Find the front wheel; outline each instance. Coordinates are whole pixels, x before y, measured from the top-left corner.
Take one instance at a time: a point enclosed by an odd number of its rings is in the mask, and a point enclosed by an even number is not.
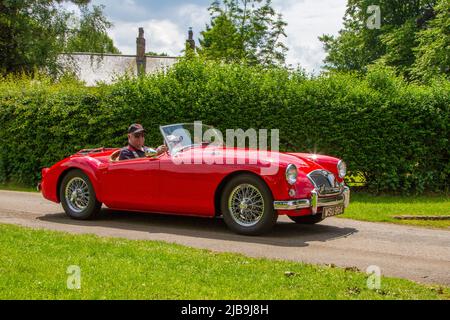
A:
[[[73,219],[82,220],[92,219],[98,215],[103,204],[97,200],[96,197],[95,191],[87,175],[80,170],[75,169],[68,172],[63,179],[59,191],[61,203],[66,214]]]
[[[269,231],[275,224],[278,216],[273,207],[273,198],[270,190],[266,184],[259,177],[248,174],[243,174],[233,178],[224,188],[221,199],[221,210],[224,220],[228,227],[237,233],[247,235],[258,235]]]

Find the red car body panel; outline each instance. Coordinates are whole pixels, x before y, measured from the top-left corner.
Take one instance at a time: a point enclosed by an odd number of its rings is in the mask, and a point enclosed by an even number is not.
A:
[[[216,195],[220,194],[220,189],[229,177],[240,172],[250,172],[262,178],[271,190],[274,200],[290,200],[294,198],[310,198],[314,186],[307,176],[313,170],[324,169],[333,173],[339,183],[343,183],[337,172],[338,159],[333,157],[300,153],[287,153],[269,152],[254,164],[249,159],[256,150],[234,148],[230,149],[210,149],[202,148],[201,158],[197,157],[194,150],[181,152],[177,160],[186,160],[183,164],[176,164],[168,153],[163,154],[156,158],[142,158],[110,162],[110,154],[119,149],[111,149],[101,152],[86,154],[76,154],[57,163],[50,168],[43,168],[40,188],[45,199],[55,202],[60,202],[58,188],[65,171],[75,168],[82,170],[89,178],[95,190],[97,199],[108,207],[113,209],[202,216],[209,217],[216,216],[217,210]],[[298,179],[294,185],[288,185],[285,176],[285,169],[290,162],[298,167]],[[263,160],[278,158],[278,172],[274,174],[261,174],[261,168],[267,168],[272,164]],[[291,211],[278,210],[278,214],[301,215],[311,214],[310,208]],[[223,158],[228,151],[232,154],[230,162],[212,163],[214,159]],[[291,188],[295,190],[295,196],[287,194]]]

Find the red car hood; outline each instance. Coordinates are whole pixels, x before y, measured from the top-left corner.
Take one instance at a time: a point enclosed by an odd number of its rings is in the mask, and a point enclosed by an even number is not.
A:
[[[227,148],[222,149],[225,150],[234,150],[236,157],[241,157],[246,159],[252,156],[257,156],[261,160],[267,163],[269,160],[273,162],[278,162],[281,167],[286,166],[291,163],[296,165],[299,170],[305,174],[307,174],[314,170],[323,169],[330,171],[337,175],[337,164],[340,159],[330,156],[306,153],[294,153],[286,152],[266,151],[262,151],[255,149]]]
[[[236,159],[258,159],[258,163],[262,164],[270,162],[275,163],[279,163],[280,167],[284,167],[291,163],[296,165],[299,170],[300,171],[306,174],[314,170],[321,169],[328,169],[322,166],[321,160],[327,158],[334,163],[337,163],[338,159],[325,156],[319,156],[315,157],[311,154],[301,153],[288,153],[272,151],[264,151],[255,149],[233,148],[228,148],[213,148],[203,153],[203,157],[210,155],[213,156],[222,156],[226,153]]]

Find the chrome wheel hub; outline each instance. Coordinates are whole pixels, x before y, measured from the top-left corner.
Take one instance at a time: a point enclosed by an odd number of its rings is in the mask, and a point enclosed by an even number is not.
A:
[[[228,209],[231,214],[231,216],[235,222],[242,226],[249,227],[257,224],[262,217],[264,212],[264,199],[261,193],[255,186],[248,184],[241,184],[233,189],[230,195],[228,202]]]
[[[79,177],[75,177],[70,180],[67,184],[65,189],[65,193],[67,204],[72,211],[79,213],[86,209],[89,203],[90,196],[89,191],[88,185],[83,179]]]
[[[239,207],[241,211],[246,209],[248,208],[247,199],[244,199],[239,205]]]

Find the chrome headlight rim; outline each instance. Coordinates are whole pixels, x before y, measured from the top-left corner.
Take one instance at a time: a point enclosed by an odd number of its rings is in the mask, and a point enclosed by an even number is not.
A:
[[[340,160],[337,165],[337,169],[339,177],[342,179],[346,176],[347,170],[346,163],[342,160]]]
[[[297,181],[298,175],[298,171],[297,167],[293,164],[289,164],[286,168],[285,175],[286,180],[290,185],[294,185]],[[295,173],[293,177],[291,173],[290,174],[291,170],[295,170]]]

